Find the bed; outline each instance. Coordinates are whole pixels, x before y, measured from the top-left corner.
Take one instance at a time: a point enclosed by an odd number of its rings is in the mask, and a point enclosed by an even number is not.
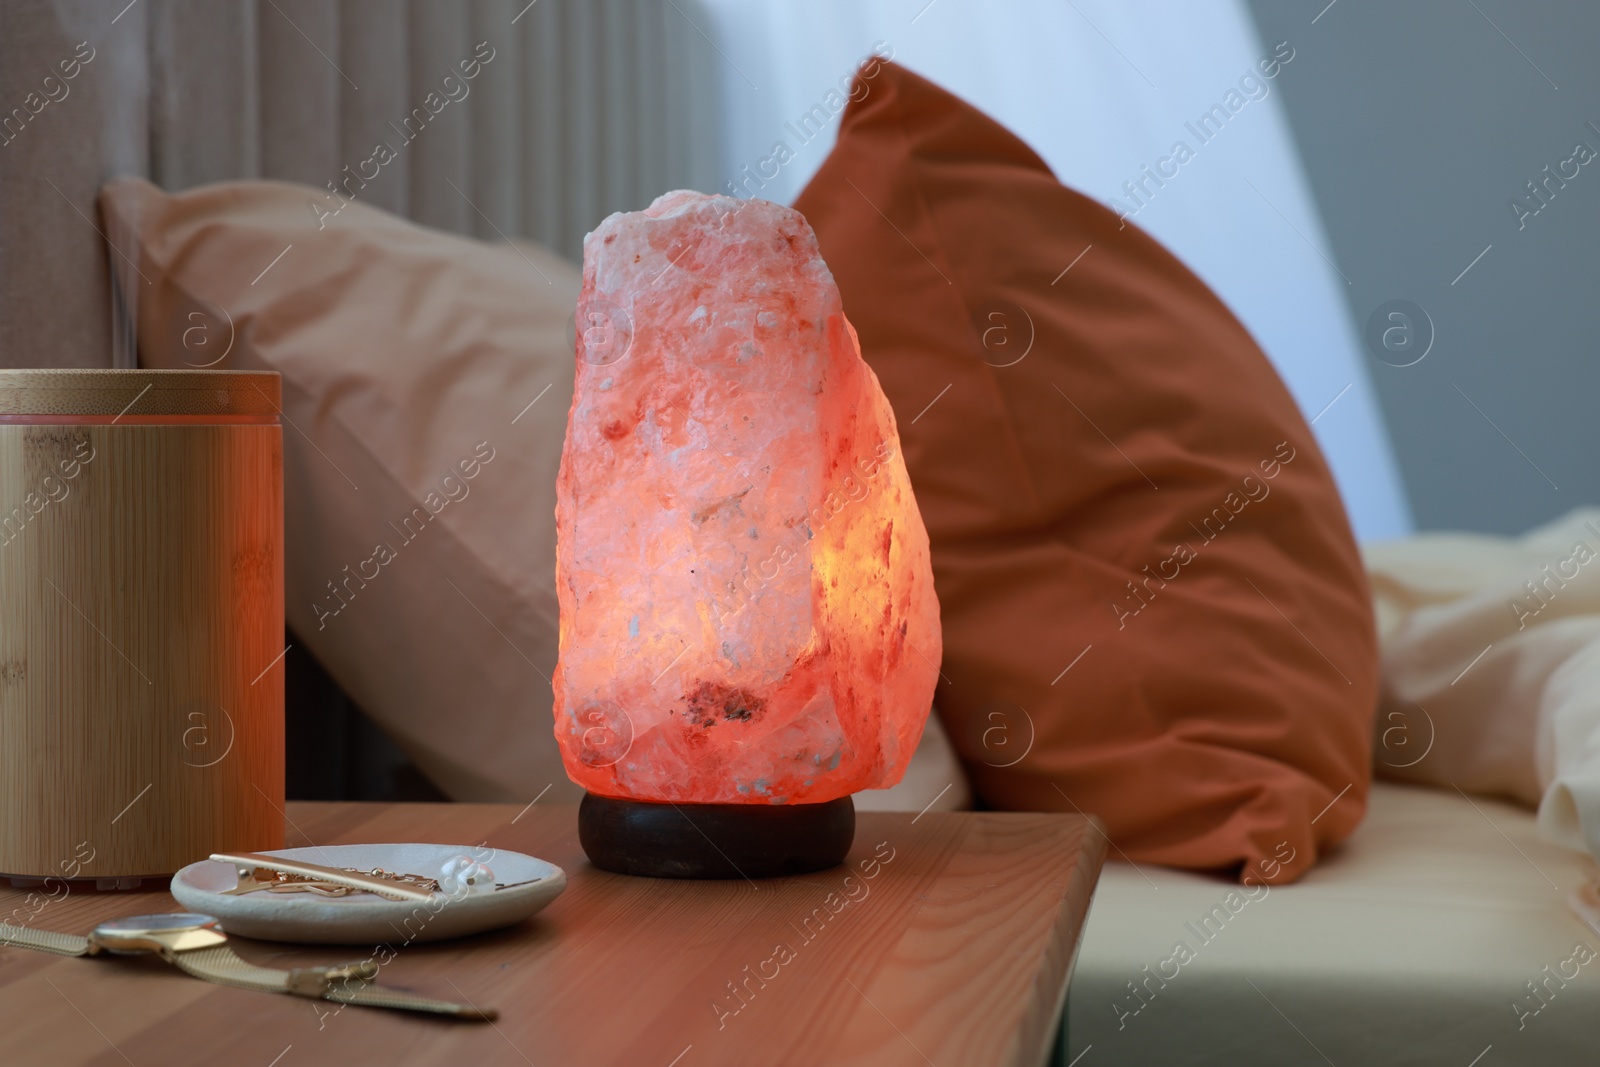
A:
[[[534,235],[570,255],[601,207],[591,174],[606,173],[605,206],[634,205],[673,185],[716,186],[704,163],[718,156],[699,77],[680,82],[671,71],[715,71],[748,110],[739,71],[701,50],[711,41],[685,14],[640,0],[641,17],[602,20],[585,6],[478,5],[469,10],[417,5],[405,24],[379,19],[389,35],[362,32],[358,18],[284,0],[295,19],[249,1],[189,12],[176,2],[135,6],[103,46],[105,82],[30,131],[30,166],[61,186],[4,219],[0,268],[21,308],[30,292],[50,295],[0,328],[0,339],[40,357],[102,366],[113,358],[104,245],[79,215],[107,173],[145,173],[173,189],[234,176],[290,178],[318,185],[370,150],[363,129],[406,111],[413,99],[405,78],[366,82],[411,61],[418,79],[466,54],[489,11],[505,24],[499,70],[522,72],[493,93],[484,81],[479,124],[418,143],[402,193],[379,205],[447,230]],[[1061,1064],[1493,1064],[1582,1062],[1600,999],[1599,937],[1568,908],[1567,897],[1596,876],[1591,859],[1538,841],[1531,812],[1449,790],[1378,784],[1364,825],[1299,884],[1245,893],[1230,881],[1113,861],[1098,888],[1067,1006]],[[1345,397],[1347,369],[1359,384],[1319,428],[1363,538],[1408,531],[1397,480],[1335,286],[1304,248],[1274,275],[1294,292],[1260,288],[1259,251],[1226,262],[1215,249],[1260,248],[1237,237],[1262,223],[1233,219],[1215,231],[1184,223],[1178,204],[1206,219],[1216,203],[1197,172],[1144,219],[1201,267],[1285,361],[1279,366],[1308,413]],[[878,13],[832,43],[821,82],[773,84],[797,49],[758,69],[774,111],[743,126],[766,140],[869,48]],[[961,805],[965,787],[938,732],[894,796],[862,797],[862,808]],[[63,54],[99,24],[75,4],[55,3],[16,26],[0,54]],[[1115,190],[1124,160],[1149,156],[1133,135],[1165,136],[1169,119],[1091,114],[1129,147],[1127,154],[1085,151],[1063,126],[1057,154],[1102,161],[1103,173],[1072,176],[1087,188]],[[792,40],[758,24],[742,5],[684,4],[719,39]],[[1260,135],[1295,215],[1311,211],[1283,124],[1275,119]],[[355,109],[336,74],[305,44],[344,33],[369,110]],[[533,108],[564,75],[556,55],[586,78],[568,99],[595,105],[596,113]],[[637,85],[608,95],[590,59],[601,54],[636,56]],[[1071,66],[1089,83],[1138,76],[1109,52]],[[1258,53],[1236,4],[1227,6],[1230,56],[1245,64]],[[936,69],[940,57],[897,20],[894,39],[908,57]],[[306,115],[344,114],[343,136],[305,137]],[[798,26],[825,37],[838,27],[808,10]],[[1209,72],[1195,69],[1188,79],[1205,100],[1217,89]],[[219,95],[179,91],[208,79],[234,88]],[[945,58],[953,74],[972,67],[966,46]],[[90,136],[102,123],[134,131],[123,139]],[[234,51],[186,47],[195,41],[226,40]],[[633,97],[659,104],[660,116],[631,108]],[[724,161],[747,158],[729,135]],[[783,175],[793,191],[805,177],[798,167]],[[1195,53],[1188,36],[1175,34],[1174,49]],[[979,98],[985,87],[977,77],[963,87]],[[1278,216],[1248,208],[1274,227]]]
[[[1592,1063],[1600,1004],[1600,938],[1568,907],[1568,895],[1595,879],[1594,862],[1584,854],[1548,845],[1536,838],[1533,813],[1498,802],[1440,790],[1380,783],[1373,787],[1368,818],[1347,843],[1294,886],[1254,888],[1225,907],[1233,882],[1149,866],[1110,861],[1099,882],[1069,995],[1062,1064],[1362,1064],[1374,1067],[1427,1064]],[[1173,959],[1178,941],[1192,950]]]

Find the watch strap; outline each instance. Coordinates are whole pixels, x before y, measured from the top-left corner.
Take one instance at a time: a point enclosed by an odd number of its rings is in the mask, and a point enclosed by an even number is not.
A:
[[[376,988],[371,984],[377,973],[377,965],[370,960],[337,966],[286,970],[261,967],[241,959],[227,943],[181,952],[162,952],[163,956],[187,973],[202,980],[254,991],[288,994],[364,1006],[435,1013],[466,1019],[491,1020],[497,1017],[495,1010],[414,995],[403,991]],[[70,958],[89,954],[90,939],[77,935],[34,929],[0,921],[0,945],[14,945]]]
[[[341,982],[323,995],[323,999],[369,1007],[419,1011],[449,1015],[462,1019],[492,1021],[499,1017],[494,1008],[486,1008],[418,996],[407,992],[370,986],[357,987],[352,984],[348,990]]]
[[[51,931],[33,929],[0,921],[0,943],[20,946],[68,957],[87,955],[89,941],[81,936]]]
[[[366,1006],[446,1014],[468,1019],[492,1019],[498,1016],[493,1010],[482,1010],[470,1005],[424,997],[401,991],[374,988],[370,983],[376,977],[377,966],[369,961],[332,967],[285,970],[261,967],[243,960],[227,944],[172,954],[169,958],[176,966],[195,977],[221,984],[255,991],[281,993]]]

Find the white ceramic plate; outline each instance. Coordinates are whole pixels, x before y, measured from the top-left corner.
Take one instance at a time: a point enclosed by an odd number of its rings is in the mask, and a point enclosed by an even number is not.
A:
[[[228,933],[265,940],[321,944],[362,944],[434,941],[473,934],[522,922],[554,899],[566,887],[566,873],[551,863],[520,853],[457,845],[407,843],[340,845],[286,849],[263,855],[365,871],[374,869],[436,877],[446,860],[465,854],[487,865],[495,875],[496,891],[427,903],[389,900],[363,891],[335,899],[310,893],[277,893],[262,891],[232,896],[221,892],[238,884],[234,866],[206,859],[184,867],[171,880],[171,894],[188,910],[214,916]]]

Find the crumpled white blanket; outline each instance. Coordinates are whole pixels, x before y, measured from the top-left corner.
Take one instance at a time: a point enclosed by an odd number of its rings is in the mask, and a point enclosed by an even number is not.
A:
[[[1519,538],[1466,534],[1430,534],[1363,547],[1377,611],[1382,655],[1383,690],[1376,726],[1375,765],[1379,776],[1513,799],[1538,809],[1538,830],[1547,841],[1600,856],[1600,509],[1581,509]]]

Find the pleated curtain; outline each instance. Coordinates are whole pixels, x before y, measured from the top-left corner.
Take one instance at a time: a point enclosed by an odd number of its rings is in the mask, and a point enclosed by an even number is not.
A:
[[[712,23],[692,0],[136,0],[27,0],[0,5],[0,120],[11,115],[0,142],[0,366],[105,366],[113,363],[113,274],[133,269],[106,245],[94,195],[112,175],[139,174],[172,191],[219,180],[272,177],[325,189],[364,169],[381,142],[395,153],[359,191],[357,199],[431,226],[493,240],[523,235],[577,259],[583,234],[611,211],[637,209],[668,188],[715,189],[718,174],[715,51],[706,35]],[[67,82],[57,68],[84,41],[94,56]],[[424,104],[431,92],[449,101],[436,115]],[[477,77],[462,79],[460,63],[479,60]]]

